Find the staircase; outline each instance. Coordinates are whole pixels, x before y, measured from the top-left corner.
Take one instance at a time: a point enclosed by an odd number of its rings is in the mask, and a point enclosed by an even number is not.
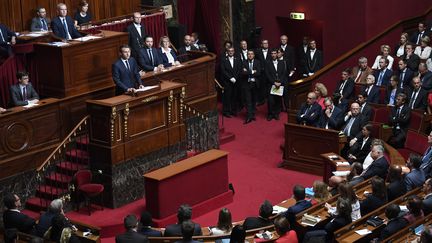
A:
[[[37,169],[39,184],[36,189],[35,196],[27,199],[24,211],[24,213],[34,218],[38,218],[41,211],[46,211],[48,206],[53,199],[61,198],[65,201],[69,201],[71,197],[70,192],[74,190],[73,183],[73,175],[79,170],[88,168],[89,164],[89,160],[88,145],[89,141],[88,134],[88,116],[81,121],[63,141],[51,154],[43,164]]]

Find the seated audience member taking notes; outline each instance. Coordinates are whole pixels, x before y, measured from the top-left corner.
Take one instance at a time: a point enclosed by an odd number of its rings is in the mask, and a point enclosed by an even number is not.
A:
[[[143,243],[147,243],[148,241],[147,237],[137,232],[138,226],[138,221],[135,215],[129,215],[124,218],[124,226],[126,230],[126,232],[115,237],[115,242],[118,243],[132,243],[130,242],[139,243],[137,242]]]
[[[49,27],[51,22],[49,18],[46,17],[46,9],[42,7],[38,7],[36,13],[37,13],[37,17],[35,17],[32,19],[31,28],[30,26],[31,31],[46,31],[50,30],[47,28]]]
[[[58,16],[52,19],[51,26],[51,28],[54,34],[58,37],[62,39],[69,40],[77,38],[82,37],[82,36],[75,27],[75,26],[71,17],[67,16],[67,7],[64,3],[61,3],[57,4],[57,10]]]
[[[91,19],[92,21],[92,17],[91,15],[88,11],[89,7],[89,3],[85,0],[81,0],[79,4],[79,7],[77,12],[75,13],[74,18],[74,22],[75,26],[78,26],[84,24],[90,23]]]
[[[4,205],[6,209],[3,213],[3,223],[5,229],[10,229],[15,228],[21,232],[32,234],[34,233],[35,220],[24,214],[20,212],[21,204],[20,198],[15,194],[8,192],[6,192],[3,198]]]
[[[164,234],[165,237],[176,236],[182,236],[182,230],[181,232],[182,224],[184,221],[191,220],[192,214],[192,208],[188,205],[181,205],[178,210],[177,214],[177,218],[178,222],[175,224],[167,225]],[[194,227],[193,235],[202,235],[201,226],[195,222]]]
[[[383,179],[378,177],[374,177],[371,181],[372,188],[372,192],[367,194],[365,199],[364,200],[360,202],[360,207],[361,215],[365,215],[371,212],[385,204],[388,200],[387,199],[387,191],[385,183]]]
[[[177,58],[177,56],[175,52],[171,47],[171,43],[169,37],[167,36],[162,36],[159,43],[160,47],[159,52],[160,50],[159,55],[161,55],[164,67],[167,67],[180,65],[180,63]]]
[[[305,200],[305,189],[303,186],[299,185],[295,185],[293,189],[293,196],[296,201],[296,204],[288,208],[283,214],[288,220],[290,224],[290,225],[294,225],[296,221],[296,214],[312,206],[311,202],[307,200]]]
[[[274,242],[279,243],[297,243],[298,241],[296,231],[292,230],[288,221],[285,217],[279,217],[275,219],[274,223],[276,231],[279,236],[279,238]]]
[[[133,15],[133,21],[131,24],[127,26],[126,30],[128,33],[128,43],[131,48],[131,55],[135,58],[137,59],[141,48],[144,47],[144,38],[146,37],[146,33],[145,26],[141,24],[141,20],[142,16],[140,12],[134,12]]]
[[[231,212],[226,208],[222,208],[219,213],[219,215],[217,225],[216,227],[210,227],[211,234],[214,235],[219,235],[230,234],[233,227],[232,224],[232,219]]]
[[[13,106],[23,106],[31,104],[36,104],[39,100],[39,96],[29,81],[29,76],[27,72],[23,71],[18,71],[16,75],[18,82],[17,84],[11,86],[10,89],[11,101]]]
[[[390,204],[390,205],[386,207],[385,214],[388,220],[387,224],[381,232],[380,236],[380,240],[383,240],[389,237],[403,228],[408,224],[407,220],[402,217],[399,216],[400,212],[400,208],[399,205],[394,204]]]
[[[316,94],[313,92],[309,92],[307,96],[307,99],[305,103],[303,103],[296,115],[297,123],[299,124],[311,126],[318,126],[320,118],[321,112],[322,112],[321,107],[317,102],[316,104]]]
[[[269,201],[265,200],[261,205],[259,211],[259,217],[250,217],[246,218],[243,224],[244,229],[247,230],[268,226],[273,224],[272,220],[268,218],[272,215],[273,210],[273,206],[272,205]]]
[[[153,229],[152,227],[153,223],[151,214],[147,211],[143,211],[141,214],[140,221],[140,226],[138,232],[139,233],[146,236],[155,237],[160,237],[162,236],[162,232],[158,230]]]
[[[145,36],[145,47],[140,49],[138,60],[137,60],[141,68],[145,71],[161,71],[164,67],[162,63],[162,58],[156,48],[153,47],[153,37],[149,36]]]
[[[116,85],[116,95],[124,94],[126,92],[135,92],[136,87],[142,88],[144,87],[142,82],[138,65],[134,58],[130,57],[131,51],[129,45],[122,45],[119,49],[120,53],[120,57],[112,66],[112,75],[114,82]]]

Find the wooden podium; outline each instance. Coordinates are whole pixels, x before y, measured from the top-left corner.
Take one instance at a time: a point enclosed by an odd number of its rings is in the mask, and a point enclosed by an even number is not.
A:
[[[332,152],[339,154],[341,148],[346,141],[346,136],[339,137],[339,131],[323,129],[314,127],[301,125],[290,123],[285,123],[285,139],[284,156],[282,166],[294,170],[319,175],[323,175],[324,163],[321,154]]]
[[[227,158],[228,152],[213,149],[149,173],[145,174],[146,209],[150,212],[155,219],[155,223],[159,225],[165,225],[169,223],[175,223],[177,219],[176,214],[179,206],[183,204],[188,204],[194,208],[194,217],[220,207],[228,203],[232,202],[232,193],[228,187],[228,164]]]

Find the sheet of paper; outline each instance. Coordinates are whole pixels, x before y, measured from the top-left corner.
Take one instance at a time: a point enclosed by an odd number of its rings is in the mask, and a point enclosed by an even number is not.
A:
[[[351,172],[349,171],[333,171],[332,173],[336,176],[346,176]]]
[[[69,45],[69,43],[65,42],[52,42],[48,44],[52,45],[57,46],[59,47]]]
[[[362,235],[366,235],[371,233],[373,232],[367,229],[363,229],[361,230],[356,230],[355,232],[358,234],[364,236]]]
[[[136,89],[136,92],[141,92],[145,91],[158,87],[157,85],[153,86],[145,86],[145,87],[140,89]]]
[[[337,161],[336,166],[350,166],[349,162],[338,162]]]
[[[283,92],[284,88],[285,87],[281,86],[278,88],[277,89],[275,85],[272,85],[270,92],[271,95],[283,96]]]
[[[74,39],[72,40],[84,42],[87,41],[95,39],[98,39],[102,37],[99,36],[88,35],[86,36]]]
[[[273,213],[279,214],[278,213],[284,212],[288,209],[287,208],[276,205],[274,206],[273,207]]]
[[[27,108],[29,108],[40,105],[36,103],[29,103],[29,104],[22,107]]]

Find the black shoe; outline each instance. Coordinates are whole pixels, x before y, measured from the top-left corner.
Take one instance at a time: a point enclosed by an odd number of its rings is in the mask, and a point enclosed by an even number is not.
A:
[[[229,118],[231,118],[231,115],[227,113],[223,113],[223,116]]]
[[[247,118],[244,122],[244,124],[247,124],[251,122],[252,120],[252,118]]]
[[[276,120],[280,120],[279,114],[275,115],[274,116],[275,121]]]

